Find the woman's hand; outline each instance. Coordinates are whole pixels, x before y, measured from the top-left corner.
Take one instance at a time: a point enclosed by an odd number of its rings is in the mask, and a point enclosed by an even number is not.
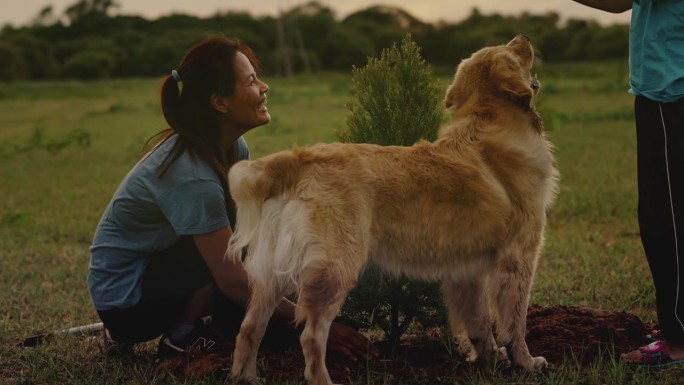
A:
[[[355,362],[360,359],[366,360],[370,356],[377,357],[379,354],[377,350],[367,338],[353,328],[339,323],[333,322],[330,328],[327,344],[327,349],[332,352],[342,355]]]

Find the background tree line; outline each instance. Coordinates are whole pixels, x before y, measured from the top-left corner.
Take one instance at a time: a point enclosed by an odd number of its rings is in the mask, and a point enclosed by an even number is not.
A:
[[[78,0],[61,15],[55,15],[51,6],[46,6],[28,26],[14,27],[6,24],[0,31],[0,80],[93,79],[116,77],[144,77],[165,75],[173,68],[190,46],[206,36],[217,34],[236,37],[250,45],[261,59],[266,74],[287,76],[297,72],[334,71],[350,71],[352,66],[364,66],[368,57],[377,57],[382,49],[390,47],[409,33],[421,49],[424,59],[436,68],[447,67],[450,72],[460,60],[483,46],[505,42],[523,32],[533,40],[542,60],[549,62],[627,58],[629,25],[602,26],[595,21],[573,19],[562,22],[557,12],[538,15],[523,13],[517,16],[484,15],[474,8],[469,17],[458,23],[428,24],[397,8],[377,6],[359,11],[341,20],[336,19],[334,10],[314,1],[282,12],[278,17],[252,17],[249,13],[233,12],[218,12],[210,17],[202,18],[181,14],[174,14],[151,20],[138,16],[116,14],[118,3],[114,0]]]

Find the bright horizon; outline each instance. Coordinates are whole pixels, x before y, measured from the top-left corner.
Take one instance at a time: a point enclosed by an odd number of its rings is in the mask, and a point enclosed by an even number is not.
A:
[[[338,19],[343,18],[349,14],[376,5],[387,5],[401,8],[421,20],[431,23],[442,21],[450,23],[459,22],[469,15],[474,7],[484,14],[519,15],[524,12],[532,14],[545,14],[549,12],[556,12],[564,19],[572,18],[588,20],[592,19],[604,24],[620,23],[625,24],[629,23],[630,13],[614,14],[600,11],[578,4],[571,0],[551,0],[528,2],[523,7],[507,0],[425,0],[418,2],[414,0],[347,0],[343,2],[331,0],[321,0],[320,3],[332,9]],[[152,19],[175,13],[179,13],[203,17],[211,16],[217,12],[237,11],[246,12],[254,16],[276,15],[279,9],[289,9],[298,5],[305,4],[310,0],[195,0],[191,2],[184,0],[151,1],[147,0],[114,0],[120,6],[116,14],[137,15]],[[27,26],[46,7],[52,5],[54,16],[62,16],[68,7],[78,2],[78,0],[24,0],[16,2],[11,0],[2,0],[3,4],[0,8],[0,27],[10,23],[13,27]]]

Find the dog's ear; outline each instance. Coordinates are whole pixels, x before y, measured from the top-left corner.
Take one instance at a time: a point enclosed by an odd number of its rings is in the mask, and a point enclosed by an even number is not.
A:
[[[535,92],[529,80],[523,79],[519,76],[513,76],[503,80],[501,84],[501,89],[505,96],[514,101],[514,102],[522,107],[530,107],[532,98],[534,96]]]
[[[455,107],[459,107],[463,105],[467,100],[475,91],[470,88],[468,84],[456,78],[448,88],[445,96],[444,103],[445,108],[449,110]]]
[[[446,95],[444,101],[444,105],[446,109],[449,109],[455,105],[456,105],[456,97],[457,97],[456,93],[455,88],[452,83],[452,85],[447,89]]]

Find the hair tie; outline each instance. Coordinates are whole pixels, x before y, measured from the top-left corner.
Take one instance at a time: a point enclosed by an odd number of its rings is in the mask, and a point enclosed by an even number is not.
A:
[[[175,69],[171,71],[171,75],[176,81],[177,82],[181,82],[181,78],[178,72]]]

